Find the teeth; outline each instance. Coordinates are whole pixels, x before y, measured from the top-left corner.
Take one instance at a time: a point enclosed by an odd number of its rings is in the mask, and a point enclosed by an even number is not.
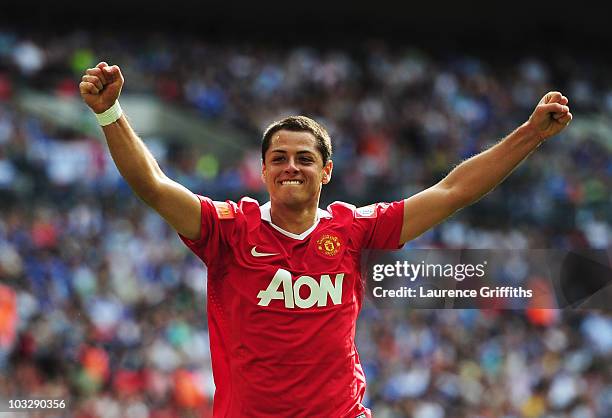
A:
[[[297,180],[293,180],[289,181],[283,181],[282,184],[285,185],[297,185],[301,184],[301,182]]]

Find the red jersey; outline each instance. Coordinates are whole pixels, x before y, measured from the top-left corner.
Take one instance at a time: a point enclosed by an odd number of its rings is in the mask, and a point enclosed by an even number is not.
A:
[[[201,196],[202,236],[196,241],[180,238],[208,266],[207,308],[213,372],[216,389],[214,400],[214,418],[239,418],[246,417],[293,418],[306,417],[345,418],[367,417],[371,414],[361,403],[365,390],[365,379],[354,342],[356,321],[362,303],[364,288],[360,270],[360,255],[363,248],[397,249],[403,220],[403,201],[377,204],[358,209],[349,204],[337,202],[318,212],[317,220],[310,229],[299,235],[288,232],[271,223],[269,202],[261,207],[254,199],[244,198],[238,202],[217,202]]]

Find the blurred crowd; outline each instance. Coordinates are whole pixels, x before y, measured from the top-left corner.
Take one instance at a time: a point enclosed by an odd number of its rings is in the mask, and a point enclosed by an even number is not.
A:
[[[441,54],[372,42],[350,48],[281,47],[241,44],[223,45],[159,35],[148,38],[93,36],[87,33],[32,37],[0,31],[0,376],[0,398],[27,396],[69,399],[70,417],[209,417],[213,390],[205,309],[205,266],[185,249],[165,223],[134,196],[118,174],[103,143],[72,129],[60,128],[13,105],[21,89],[36,89],[64,97],[76,97],[82,71],[103,59],[122,68],[126,79],[124,94],[145,92],[208,119],[231,124],[253,136],[253,145],[233,161],[219,161],[175,140],[144,138],[166,173],[192,190],[220,200],[248,195],[265,202],[265,191],[259,179],[261,132],[269,122],[290,114],[306,114],[325,124],[334,143],[334,180],[323,191],[322,204],[341,199],[358,205],[403,198],[434,184],[457,163],[497,141],[525,120],[545,92],[559,89],[569,98],[574,118],[591,118],[612,127],[612,89],[607,68],[592,60],[560,56],[526,57],[510,62],[466,56],[452,50]],[[366,302],[357,330],[357,343],[369,385],[365,400],[377,418],[526,417],[611,418],[612,413],[612,318],[608,312],[544,310],[527,311],[380,309]],[[612,159],[609,139],[602,133],[580,129],[578,123],[543,145],[490,196],[406,246],[410,248],[505,248],[610,249]]]

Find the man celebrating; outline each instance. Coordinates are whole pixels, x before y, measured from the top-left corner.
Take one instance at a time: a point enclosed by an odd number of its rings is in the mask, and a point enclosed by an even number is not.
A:
[[[354,343],[355,327],[363,296],[363,286],[359,268],[361,251],[366,248],[396,249],[489,192],[546,139],[563,130],[572,119],[567,98],[557,92],[547,93],[536,107],[530,119],[493,147],[461,163],[437,184],[409,198],[391,203],[377,203],[360,209],[339,201],[322,210],[318,207],[322,186],[332,179],[331,141],[325,129],[313,120],[302,116],[290,117],[271,124],[262,137],[262,177],[270,196],[270,202],[262,205],[247,196],[238,202],[218,202],[195,194],[165,176],[144,144],[132,130],[119,105],[118,99],[124,80],[119,68],[102,62],[87,71],[80,84],[81,97],[94,112],[103,129],[111,154],[120,172],[136,194],[161,215],[180,235],[185,243],[208,267],[207,305],[213,372],[216,386],[214,417],[370,417],[370,411],[361,404],[365,390],[365,379]]]

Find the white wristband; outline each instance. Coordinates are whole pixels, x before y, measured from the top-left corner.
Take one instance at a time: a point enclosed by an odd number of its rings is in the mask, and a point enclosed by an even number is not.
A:
[[[95,114],[96,118],[101,126],[106,126],[118,120],[123,114],[122,109],[118,101],[114,101],[116,102],[108,109],[102,113],[98,114],[98,113]]]

